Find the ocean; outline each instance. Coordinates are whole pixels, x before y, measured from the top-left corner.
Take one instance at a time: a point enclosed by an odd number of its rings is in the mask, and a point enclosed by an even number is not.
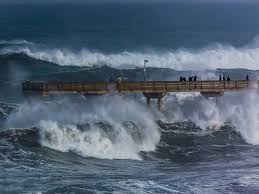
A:
[[[143,81],[143,61],[147,60],[147,80],[178,80],[180,76],[198,75],[198,80],[217,80],[220,74],[227,74],[233,79],[244,79],[247,74],[252,81],[259,79],[259,26],[257,20],[259,16],[259,4],[255,3],[131,3],[47,3],[0,4],[0,193],[214,193],[259,193],[259,187],[259,102],[259,97],[257,91],[226,92],[217,102],[212,98],[206,99],[198,93],[170,93],[163,100],[163,109],[160,113],[154,100],[151,109],[147,107],[145,98],[141,94],[123,96],[114,94],[105,96],[61,95],[29,98],[23,95],[21,84],[26,80],[45,82],[67,81],[106,81],[121,74],[125,80]]]

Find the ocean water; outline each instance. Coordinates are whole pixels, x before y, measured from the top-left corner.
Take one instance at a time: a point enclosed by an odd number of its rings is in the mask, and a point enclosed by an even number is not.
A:
[[[216,105],[215,99],[206,99],[198,93],[169,93],[163,100],[163,112],[157,112],[155,100],[150,110],[146,106],[143,95],[129,96],[112,95],[86,98],[81,95],[68,95],[28,98],[24,97],[21,90],[21,83],[28,79],[35,81],[107,81],[110,77],[122,73],[129,80],[142,80],[143,59],[148,59],[148,80],[175,80],[181,75],[197,74],[200,79],[217,79],[218,74],[228,74],[234,79],[243,79],[248,73],[252,80],[258,80],[259,49],[258,38],[259,27],[257,20],[259,16],[259,5],[255,3],[141,3],[74,4],[0,4],[0,189],[0,193],[250,193],[259,193],[259,131],[259,97],[257,92],[226,92]]]

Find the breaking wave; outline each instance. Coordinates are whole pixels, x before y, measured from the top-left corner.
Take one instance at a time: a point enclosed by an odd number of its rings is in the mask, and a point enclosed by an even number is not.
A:
[[[163,114],[155,111],[146,110],[144,102],[142,105],[134,100],[113,96],[108,96],[85,100],[80,98],[75,100],[64,98],[57,101],[37,101],[22,105],[9,115],[5,124],[4,128],[21,128],[30,129],[34,127],[38,132],[38,143],[42,146],[63,152],[73,152],[86,157],[90,157],[112,159],[132,159],[141,160],[146,154],[142,156],[141,152],[153,152],[161,157],[169,157],[173,153],[177,154],[179,150],[192,150],[192,154],[202,150],[213,153],[216,145],[223,149],[228,145],[245,144],[259,145],[259,105],[258,103],[259,97],[257,93],[247,93],[239,92],[234,94],[227,93],[216,103],[214,98],[206,99],[199,94],[195,93],[183,94],[172,94],[164,98],[164,110]],[[163,156],[165,152],[168,152],[167,156]]]
[[[11,128],[15,127],[30,128],[35,127],[39,129],[39,141],[41,145],[53,149],[64,152],[73,152],[84,156],[100,158],[115,159],[141,159],[140,152],[147,152],[154,151],[160,139],[160,133],[158,127],[150,113],[133,101],[126,101],[118,97],[112,99],[107,97],[96,100],[93,104],[89,104],[85,101],[81,103],[76,102],[72,102],[68,99],[64,99],[58,102],[36,102],[29,105],[27,104],[22,105],[18,110],[9,116],[6,124],[6,128]]]
[[[227,93],[222,97],[219,98],[217,104],[215,98],[207,99],[203,97],[198,93],[177,94],[171,96],[166,99],[166,104],[165,108],[166,114],[165,121],[170,123],[174,122],[183,121],[190,121],[194,123],[202,129],[205,130],[212,128],[216,130],[228,123],[234,126],[234,129],[239,133],[240,133],[244,140],[249,143],[255,145],[259,145],[259,102],[258,104],[259,97],[258,93],[254,92],[237,92],[235,93]]]
[[[245,47],[238,48],[219,44],[196,50],[185,49],[181,49],[170,51],[160,51],[134,52],[106,53],[95,51],[91,51],[87,49],[82,49],[78,51],[74,51],[66,49],[51,49],[41,48],[34,44],[29,44],[30,42],[25,41],[17,42],[13,41],[18,45],[13,46],[8,46],[0,49],[0,54],[21,53],[25,54],[30,57],[41,60],[61,65],[70,66],[95,66],[108,65],[117,68],[130,68],[143,67],[143,63],[144,59],[149,59],[149,63],[148,66],[162,68],[171,68],[177,70],[204,70],[222,68],[244,68],[254,70],[258,70],[259,54],[259,49],[257,46],[258,38],[256,38],[253,44]],[[21,43],[26,43],[26,45],[19,45]]]

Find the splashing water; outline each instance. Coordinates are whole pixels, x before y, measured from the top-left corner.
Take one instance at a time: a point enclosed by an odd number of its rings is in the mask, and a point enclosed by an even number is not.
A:
[[[167,114],[164,119],[168,122],[183,121],[188,120],[194,122],[198,126],[205,130],[208,128],[213,128],[217,129],[225,123],[231,123],[247,142],[251,144],[258,145],[259,143],[259,104],[258,102],[259,98],[258,93],[252,92],[238,92],[234,93],[225,93],[225,95],[219,99],[218,105],[215,98],[207,99],[203,97],[198,93],[185,93],[173,95],[171,98],[166,99],[166,106],[165,106]]]
[[[130,99],[125,100],[117,96],[107,96],[88,101],[78,102],[66,98],[62,99],[57,102],[34,102],[30,105],[26,104],[22,105],[17,111],[9,116],[5,126],[8,128],[12,127],[27,128],[35,126],[39,128],[40,140],[41,145],[64,152],[71,151],[79,154],[83,156],[90,156],[99,158],[120,159],[141,159],[139,153],[142,151],[154,151],[160,139],[160,133],[154,118],[164,119],[168,122],[185,121],[191,121],[204,130],[209,128],[217,129],[226,123],[231,123],[247,142],[255,145],[259,144],[259,105],[258,103],[259,97],[257,93],[247,92],[239,92],[235,93],[226,93],[219,101],[218,106],[214,99],[206,99],[198,93],[185,93],[173,95],[166,97],[164,106],[165,110],[164,114],[155,112],[151,113],[138,103]]]
[[[19,110],[10,116],[5,126],[14,127],[24,127],[29,128],[35,126],[39,129],[40,141],[41,145],[64,152],[72,151],[81,155],[100,158],[117,159],[141,159],[140,152],[145,151],[147,152],[156,150],[156,146],[160,139],[160,133],[152,115],[136,102],[129,100],[124,100],[120,97],[100,98],[95,100],[89,104],[85,100],[85,104],[71,101],[67,99],[63,99],[58,102],[34,102],[30,105],[26,104],[22,105]]]

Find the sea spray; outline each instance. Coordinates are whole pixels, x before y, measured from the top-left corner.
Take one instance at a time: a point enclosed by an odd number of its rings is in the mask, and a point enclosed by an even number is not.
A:
[[[229,105],[230,104],[232,103],[232,106],[227,106],[225,111],[224,109],[223,115],[229,120],[233,123],[236,128],[241,134],[244,139],[250,144],[259,145],[259,96],[257,92],[247,92],[249,93],[244,93],[243,96],[239,96],[241,97],[235,99],[235,102],[228,100]]]
[[[76,101],[65,98],[58,101],[47,102],[37,101],[27,104],[22,105],[14,114],[11,114],[7,121],[6,126],[13,127],[22,127],[30,128],[34,126],[39,129],[39,141],[41,145],[60,151],[65,152],[71,151],[84,156],[113,159],[141,159],[140,152],[143,151],[147,152],[155,150],[160,138],[160,132],[153,116],[143,107],[136,102],[129,99],[125,100],[118,96],[104,96],[88,101],[84,99],[76,100]]]
[[[258,104],[259,97],[258,93],[249,91],[241,91],[243,92],[228,93],[226,92],[224,96],[218,98],[216,103],[216,98],[206,98],[202,96],[198,93],[187,93],[173,94],[165,100],[165,114],[164,120],[168,122],[186,121],[190,121],[194,123],[202,129],[206,130],[209,128],[218,129],[226,123],[230,123],[234,126],[236,131],[241,134],[244,139],[249,143],[259,145],[259,102]]]

